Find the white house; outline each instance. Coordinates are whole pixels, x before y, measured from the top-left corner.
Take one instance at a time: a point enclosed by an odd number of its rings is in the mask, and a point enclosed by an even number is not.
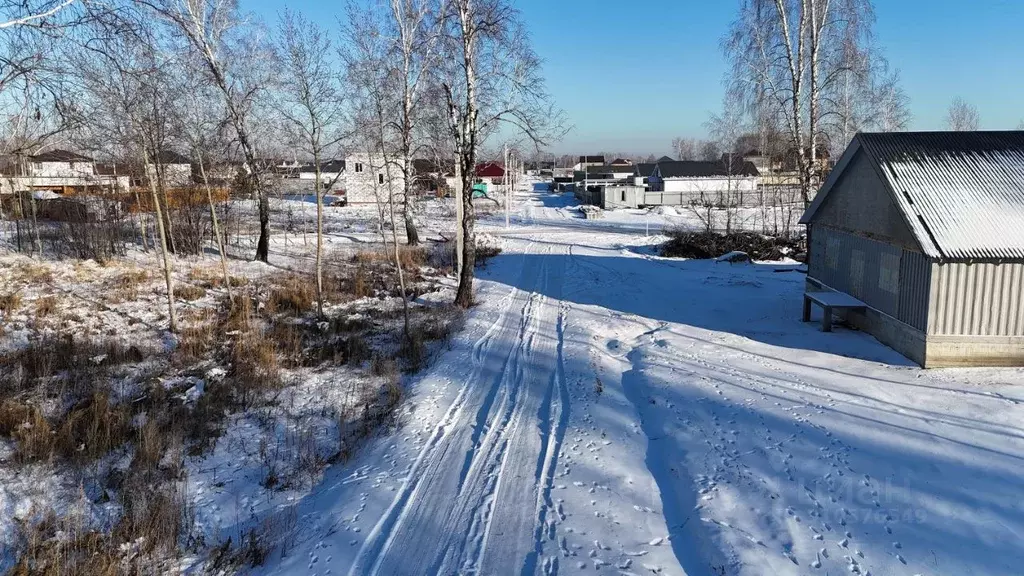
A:
[[[343,164],[343,178],[346,202],[350,204],[370,204],[386,200],[388,196],[388,183],[395,195],[400,195],[404,190],[404,180],[401,167],[402,161],[400,157],[388,158],[391,163],[390,167],[386,167],[382,155],[365,153],[355,153],[347,156]]]
[[[9,157],[4,159],[3,166],[0,170],[0,194],[34,191],[39,192],[51,192],[60,194],[83,193],[117,190],[122,192],[128,190],[129,180],[128,176],[117,176],[99,173],[92,158],[64,150],[54,150],[36,155],[17,158]]]
[[[679,161],[658,163],[648,178],[648,191],[645,203],[649,205],[683,205],[712,203],[718,205],[741,205],[755,200],[759,173],[752,163],[738,160],[730,164],[728,161]]]
[[[35,177],[53,178],[74,177],[86,177],[95,175],[94,159],[65,150],[54,150],[28,157],[28,175]]]
[[[596,155],[592,156],[580,156],[577,164],[573,166],[573,171],[584,171],[588,168],[594,166],[600,166],[605,164],[605,157],[601,155]]]
[[[164,178],[164,185],[173,188],[181,188],[190,186],[193,182],[192,168],[192,164],[190,160],[177,152],[171,151],[163,151],[158,156],[155,162],[152,158],[150,162],[146,167],[146,175],[150,178],[155,178],[158,163],[163,172]]]
[[[343,160],[333,160],[326,162],[322,162],[320,166],[320,179],[323,184],[330,184],[336,182],[342,182],[342,178],[346,168],[346,162]],[[314,164],[305,164],[296,169],[299,180],[315,180],[316,176],[316,169]]]

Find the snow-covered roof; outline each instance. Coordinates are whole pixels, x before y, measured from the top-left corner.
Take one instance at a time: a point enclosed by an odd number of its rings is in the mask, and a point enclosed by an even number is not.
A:
[[[982,259],[1024,258],[1024,131],[996,132],[861,133],[857,135],[841,161],[801,220],[804,224],[810,221],[852,157],[859,151],[866,153],[925,254],[933,258],[954,259]]]

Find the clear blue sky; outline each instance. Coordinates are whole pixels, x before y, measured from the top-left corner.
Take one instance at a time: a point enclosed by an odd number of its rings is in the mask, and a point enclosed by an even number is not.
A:
[[[575,128],[556,148],[557,152],[582,153],[601,151],[666,154],[674,136],[703,137],[707,114],[720,108],[725,64],[719,42],[737,11],[737,0],[644,0],[630,3],[583,0],[520,0],[516,3],[532,33],[535,49],[544,60],[548,89]],[[900,70],[913,115],[912,129],[942,129],[947,106],[957,95],[978,106],[983,129],[1013,129],[1024,117],[1024,0],[876,0],[876,38],[893,66]],[[287,4],[328,24],[343,13],[344,2],[320,0],[294,0]],[[242,7],[255,10],[273,21],[285,0],[251,0]]]

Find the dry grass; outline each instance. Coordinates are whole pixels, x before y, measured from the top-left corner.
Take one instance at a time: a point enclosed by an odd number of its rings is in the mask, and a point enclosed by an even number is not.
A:
[[[224,282],[224,278],[222,270],[216,267],[196,267],[191,269],[188,275],[188,279],[193,283],[208,289],[211,288],[223,288]],[[229,275],[229,280],[231,284],[232,288],[245,286],[248,285],[248,279],[244,277]]]
[[[207,293],[204,288],[192,284],[178,283],[175,287],[174,293],[176,298],[187,301],[194,301],[204,297]]]
[[[270,329],[269,338],[276,343],[277,350],[284,364],[289,367],[296,367],[304,365],[304,352],[303,334],[300,328],[290,323],[274,323]]]
[[[39,408],[33,405],[9,399],[0,404],[0,434],[11,438],[16,442],[18,458],[22,461],[37,461],[58,458],[79,463],[89,462],[132,440],[131,415],[127,406],[111,403],[109,396],[104,392],[97,391],[53,422],[46,419]]]
[[[53,280],[53,270],[49,266],[28,262],[23,262],[17,266],[16,270],[22,280],[36,285],[43,284],[50,284]]]
[[[55,296],[43,296],[45,297],[38,298],[35,303],[35,315],[36,319],[42,319],[51,316],[56,309],[58,301]]]
[[[175,349],[174,360],[185,364],[206,359],[215,346],[217,339],[217,314],[215,310],[208,308],[200,308],[200,309],[185,311],[181,318],[183,326],[178,335],[178,343]]]
[[[11,438],[16,444],[18,458],[23,461],[30,461],[46,459],[52,454],[53,439],[53,431],[49,423],[43,416],[42,412],[36,406],[9,399],[0,403],[0,435]]]
[[[5,316],[9,316],[15,312],[21,307],[22,301],[22,297],[20,291],[17,291],[0,295],[0,312]]]
[[[231,348],[230,358],[233,369],[232,376],[243,404],[251,406],[259,396],[268,391],[278,388],[282,383],[276,343],[260,331],[255,330],[239,335]]]
[[[399,251],[399,260],[404,271],[416,271],[427,263],[429,254],[426,248],[419,246],[412,247],[408,246],[400,246]],[[377,249],[379,250],[367,250],[356,253],[353,257],[353,262],[360,264],[380,265],[382,264],[393,265],[394,259],[394,254],[392,250]]]
[[[139,290],[140,286],[149,282],[152,276],[150,272],[146,270],[132,267],[126,270],[119,275],[115,281],[115,287],[120,298],[127,300],[134,300],[138,298]]]
[[[315,301],[315,288],[310,279],[291,274],[280,280],[278,284],[272,287],[266,304],[266,311],[271,314],[288,312],[301,315],[310,310]]]
[[[371,282],[369,278],[369,273],[366,267],[359,265],[352,279],[352,287],[351,291],[353,296],[358,299],[369,297],[373,295],[373,291]]]
[[[0,356],[0,365],[4,368],[0,375],[0,385],[7,385],[10,392],[28,387],[38,380],[56,377],[63,381],[81,381],[90,384],[96,370],[123,364],[140,362],[151,353],[133,346],[126,347],[116,339],[104,340],[76,339],[67,334],[60,336],[45,336],[30,341],[28,347]]]
[[[164,560],[169,560],[177,550],[178,540],[188,518],[188,507],[173,484],[149,484],[141,479],[128,481],[122,491],[121,504],[124,512],[120,520],[109,533],[85,529],[85,521],[77,515],[59,519],[52,513],[42,521],[31,525],[22,525],[16,564],[7,572],[8,576],[116,576],[122,574],[156,574],[165,572]]]

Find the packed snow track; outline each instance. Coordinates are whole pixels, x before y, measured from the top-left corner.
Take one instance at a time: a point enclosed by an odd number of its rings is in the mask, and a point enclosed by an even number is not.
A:
[[[485,231],[503,238],[504,252],[482,271],[476,307],[470,312],[464,332],[426,373],[409,382],[410,396],[398,432],[372,441],[352,462],[330,473],[320,489],[300,502],[281,502],[281,510],[293,510],[297,527],[282,554],[260,569],[268,574],[435,575],[673,574],[677,575],[850,574],[868,575],[1013,574],[1024,564],[1024,511],[1019,504],[1024,472],[1024,372],[1012,369],[923,371],[867,335],[842,327],[827,335],[799,321],[804,278],[794,263],[742,264],[666,260],[651,254],[652,239],[633,222],[613,235],[614,214],[590,228],[560,196],[524,195],[510,230],[502,218],[482,222]]]

